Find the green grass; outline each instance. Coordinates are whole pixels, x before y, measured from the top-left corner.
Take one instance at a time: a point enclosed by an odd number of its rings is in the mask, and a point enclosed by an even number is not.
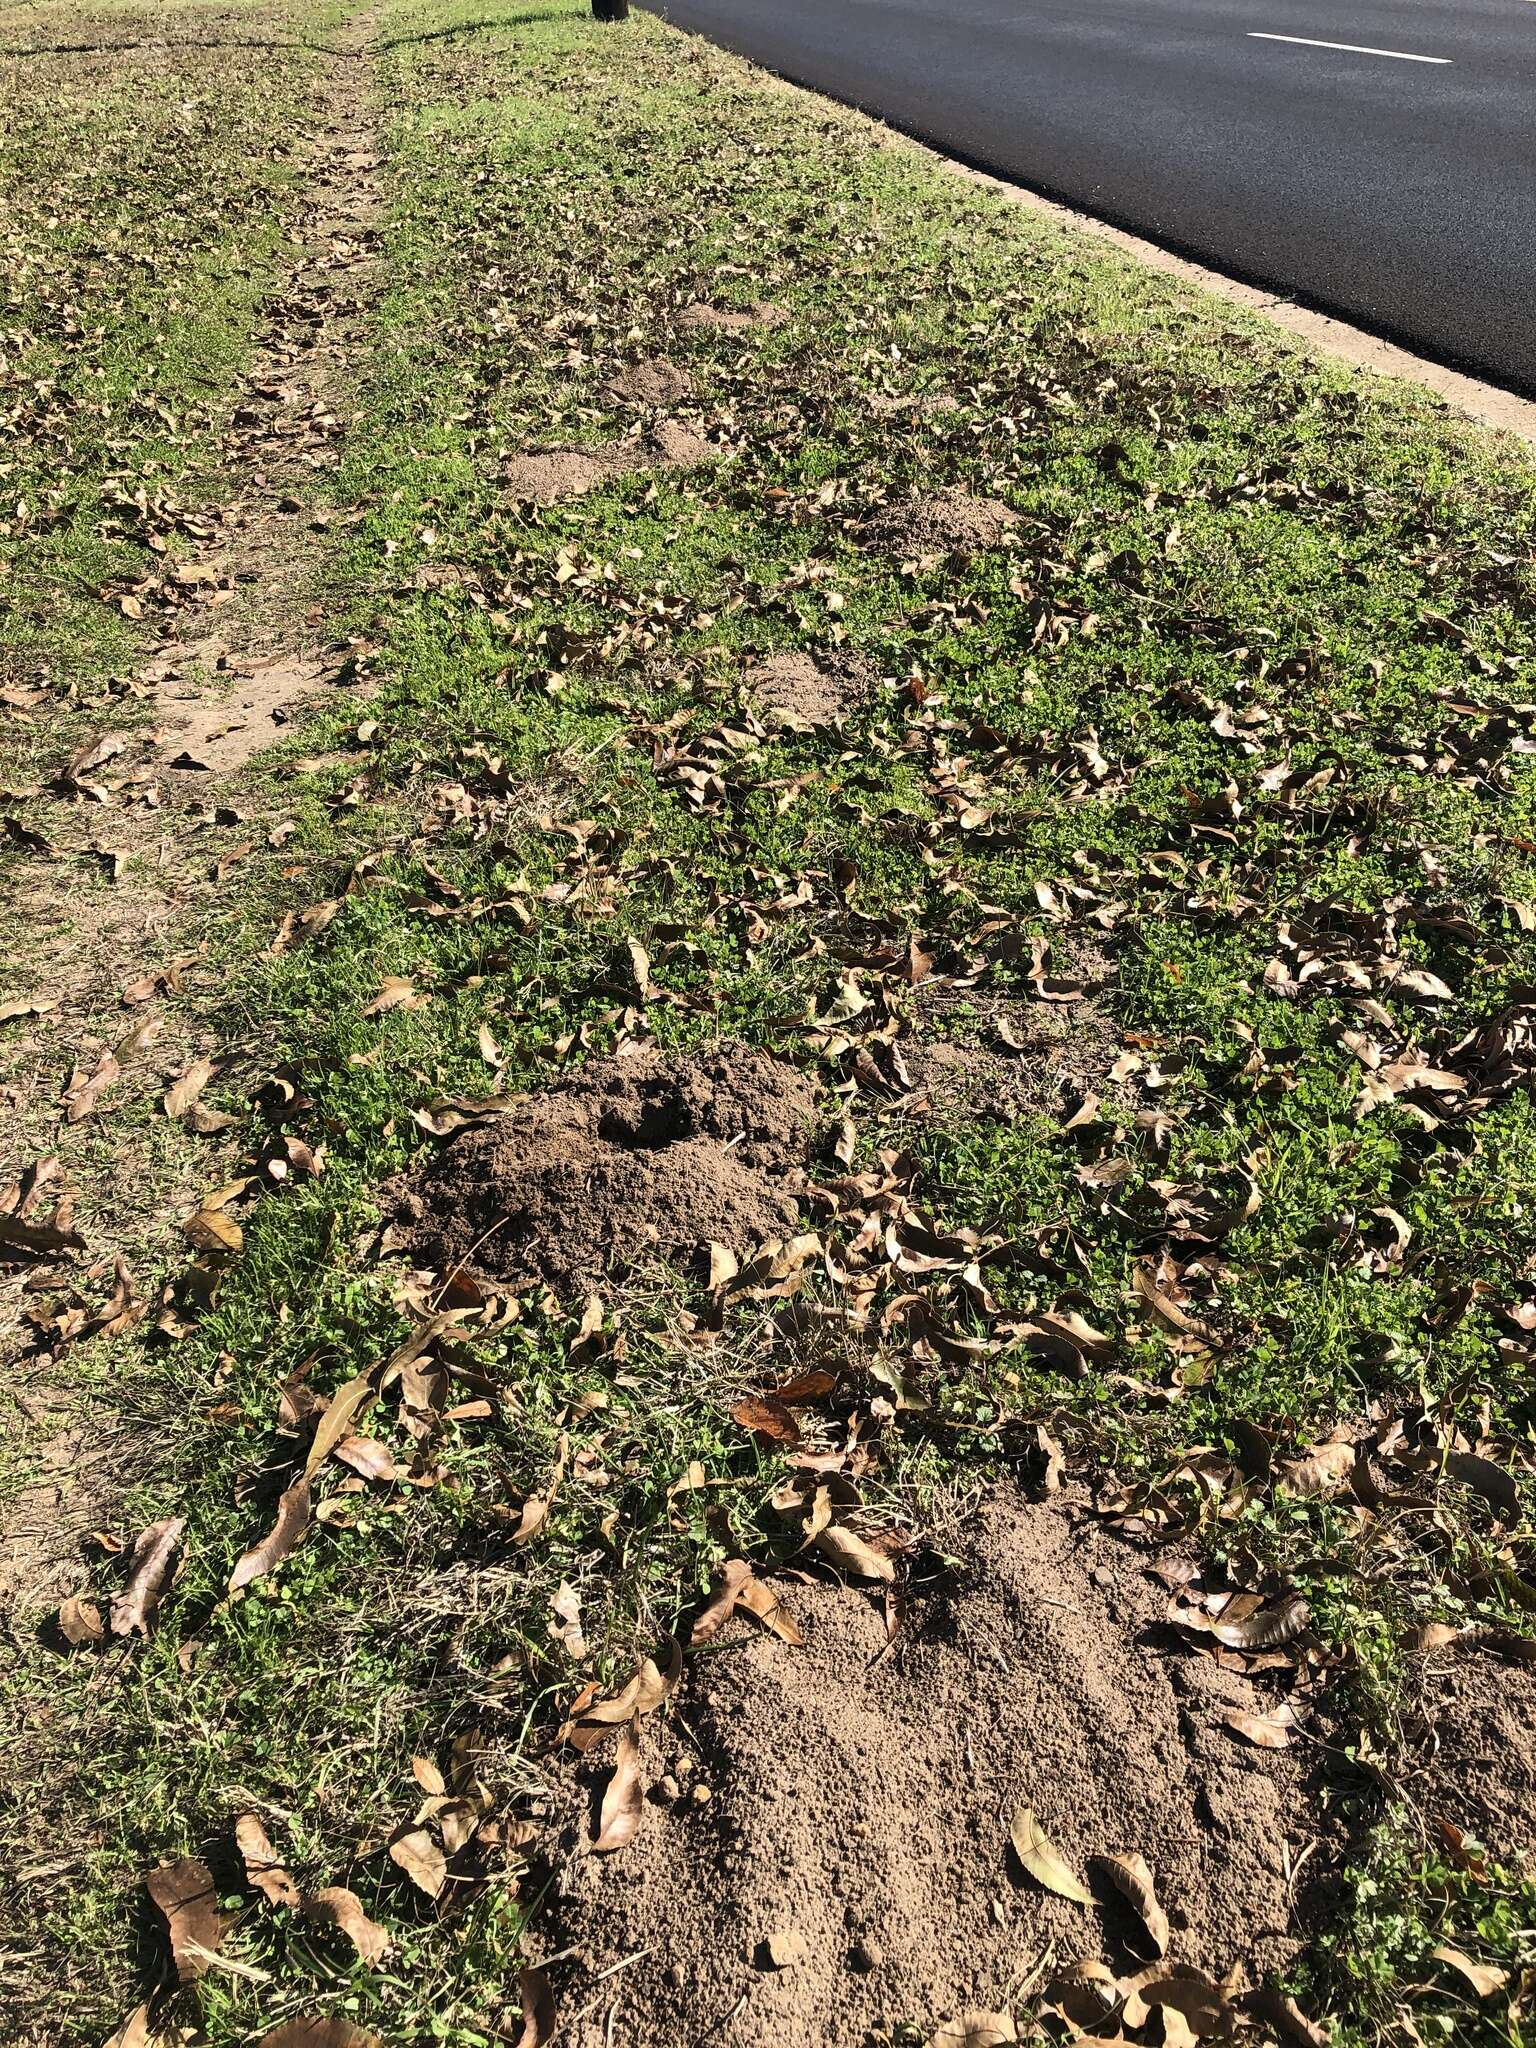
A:
[[[987,1273],[1003,1321],[1073,1306],[1115,1341],[1114,1359],[1074,1377],[1003,1338],[968,1363],[868,1347],[917,1400],[864,1492],[875,1517],[920,1532],[937,1499],[1045,1413],[1103,1489],[1159,1486],[1213,1552],[1268,1561],[1303,1587],[1372,1740],[1389,1738],[1406,1629],[1432,1616],[1524,1627],[1530,1535],[1531,1375],[1501,1353],[1535,1258],[1536,1114],[1527,1088],[1430,1130],[1399,1104],[1356,1114],[1364,1070],[1342,1033],[1418,1045],[1434,1067],[1536,982],[1536,792],[1528,741],[1536,479],[1522,460],[1418,399],[1306,361],[1252,322],[1082,242],[644,18],[600,36],[573,6],[484,26],[475,7],[385,8],[389,272],[337,503],[360,514],[335,573],[355,626],[381,642],[364,802],[337,806],[359,763],[318,772],[296,791],[297,838],[248,870],[212,935],[230,994],[222,1022],[299,1078],[328,1167],[243,1210],[247,1246],[193,1336],[116,1366],[162,1453],[122,1516],[188,1515],[187,1564],[152,1639],[104,1692],[89,1660],[37,1659],[15,1682],[40,1771],[27,1826],[68,1840],[67,1868],[27,1890],[73,2041],[120,2013],[151,1956],[134,1884],[160,1856],[221,1844],[245,1804],[276,1814],[305,1881],[354,1885],[400,1946],[375,1972],[249,1902],[226,1952],[266,1978],[213,1973],[199,1996],[203,2039],[234,2044],[296,2010],[349,2011],[398,2041],[479,2048],[512,2010],[524,1901],[495,1883],[450,1924],[418,1906],[377,1846],[417,1802],[409,1761],[477,1730],[486,1781],[516,1807],[536,1734],[580,1681],[545,1627],[552,1590],[573,1581],[604,1676],[676,1625],[730,1542],[771,1544],[776,1466],[727,1416],[754,1351],[750,1309],[701,1357],[670,1345],[677,1290],[627,1292],[623,1371],[572,1350],[578,1304],[540,1306],[461,1351],[499,1390],[492,1418],[443,1428],[431,1490],[366,1495],[235,1605],[221,1588],[262,1521],[250,1485],[283,1461],[276,1388],[298,1369],[326,1392],[383,1357],[405,1330],[392,1267],[368,1248],[378,1184],[424,1150],[411,1111],[492,1085],[476,1036],[488,1025],[514,1088],[548,1075],[569,1032],[601,1052],[618,1029],[607,962],[628,937],[647,947],[661,988],[646,1021],[666,1046],[735,1034],[806,1064],[831,1094],[853,1071],[823,1025],[849,959],[868,1003],[852,1032],[926,1029],[911,987],[869,957],[915,933],[985,998],[1027,1001],[1031,939],[1108,953],[1114,1044],[1145,1063],[1084,1130],[1047,1113],[896,1121],[876,1094],[846,1096],[861,1164],[905,1141],[922,1212],[1019,1248]],[[1191,1446],[1240,1451],[1251,1423],[1292,1456],[1336,1424],[1419,1400],[1516,1464],[1525,1520],[1500,1534],[1474,1494],[1448,1499],[1441,1531],[1379,1526],[1264,1485],[1221,1520],[1184,1464]],[[1437,1940],[1532,1968],[1532,1886],[1451,1876],[1364,1794],[1349,1914],[1300,1986],[1345,2045],[1380,2038]],[[530,519],[497,479],[508,453],[623,431],[600,386],[620,360],[663,351],[686,365],[735,453],[718,471],[635,478]],[[927,693],[879,692],[843,734],[727,741],[750,657],[837,640]],[[911,573],[858,542],[856,519],[881,500],[958,483],[1007,500],[1023,521],[1013,548]],[[189,255],[229,287],[173,354],[124,354],[112,389],[227,374],[255,284]],[[80,446],[64,523],[24,559],[23,592],[103,578],[96,444]],[[609,1490],[566,1484],[539,1545],[510,1551],[504,1512],[546,1482],[563,1427],[614,1476]],[[1134,1291],[1137,1265],[1168,1250],[1214,1348],[1177,1352]],[[676,718],[720,763],[721,803],[701,811],[655,762],[654,735]],[[1413,2006],[1425,2037],[1524,2044],[1529,2022],[1431,1997]],[[675,311],[698,297],[781,304],[784,326],[732,336],[674,330]],[[266,955],[280,914],[334,894],[359,856],[377,860],[316,942]],[[535,919],[429,917],[427,867],[475,902],[526,892]],[[1265,987],[1288,931],[1339,965],[1287,997]],[[362,1016],[387,973],[431,992],[422,1010]],[[882,390],[943,394],[954,409],[892,419],[869,405]],[[1383,960],[1430,971],[1451,994],[1425,1002],[1392,987]],[[540,819],[598,823],[610,851],[585,860]],[[234,147],[207,170],[218,192],[273,172]],[[147,336],[177,274],[144,279],[128,335]],[[1173,1230],[1177,1201],[1234,1213],[1199,1241]],[[973,1337],[987,1321],[942,1280],[935,1309]],[[120,626],[46,605],[94,653]],[[944,793],[955,785],[989,818],[967,829]],[[467,824],[437,800],[460,783],[476,802]],[[456,567],[458,586],[418,589],[424,564]],[[547,906],[539,892],[579,876],[598,886]],[[694,1460],[710,1491],[669,1498]],[[750,919],[805,880],[806,901]]]

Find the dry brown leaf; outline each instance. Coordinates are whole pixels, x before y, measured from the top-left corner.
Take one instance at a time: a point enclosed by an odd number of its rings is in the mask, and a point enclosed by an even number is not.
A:
[[[1023,1807],[1012,1824],[1010,1839],[1014,1851],[1025,1870],[1047,1889],[1076,1903],[1092,1905],[1092,1895],[1075,1875],[1041,1829],[1031,1808]]]
[[[150,2002],[146,2001],[138,2005],[103,2044],[103,2048],[184,2048],[189,2038],[181,2026],[174,2023],[163,2025],[152,2023]]]
[[[348,1938],[362,1959],[373,1966],[382,1962],[393,1949],[392,1939],[384,1928],[368,1918],[361,1902],[353,1892],[343,1887],[330,1887],[320,1891],[303,1907],[304,1917],[322,1925],[334,1927]]]
[[[940,2026],[930,2038],[929,2048],[1004,2048],[1017,2042],[1018,2038],[1013,2018],[1007,2013],[974,2010],[962,2014]]]
[[[57,1625],[61,1634],[72,1647],[78,1647],[87,1642],[95,1642],[103,1639],[105,1632],[102,1616],[96,1604],[80,1596],[71,1596],[62,1603],[57,1614]]]
[[[318,1424],[305,1464],[303,1479],[311,1481],[334,1449],[349,1432],[352,1422],[374,1393],[373,1374],[365,1373],[347,1382],[332,1396]]]
[[[235,1840],[243,1862],[247,1881],[273,1904],[295,1909],[301,1905],[300,1893],[291,1875],[279,1859],[261,1820],[254,1813],[239,1816],[235,1824]]]
[[[420,1007],[429,999],[417,991],[412,981],[407,977],[389,975],[383,978],[379,992],[363,1009],[361,1014],[366,1017],[381,1015],[400,1008],[414,1009]]]
[[[425,1828],[414,1828],[396,1836],[389,1844],[389,1857],[427,1897],[435,1900],[440,1896],[447,1882],[447,1866],[444,1854]]]
[[[1252,1651],[1279,1646],[1294,1639],[1302,1633],[1308,1624],[1309,1610],[1305,1602],[1298,1594],[1285,1594],[1275,1605],[1261,1607],[1234,1621],[1214,1620],[1209,1632],[1227,1647],[1245,1651]]]
[[[199,1058],[173,1084],[163,1099],[164,1114],[173,1119],[180,1118],[192,1108],[216,1072],[214,1063],[205,1058]]]
[[[851,1530],[835,1524],[829,1524],[812,1536],[811,1546],[830,1561],[837,1571],[889,1583],[895,1579],[896,1569],[892,1559],[874,1548]]]
[[[1231,1731],[1256,1746],[1277,1750],[1289,1748],[1298,1722],[1294,1713],[1286,1703],[1272,1715],[1258,1715],[1238,1709],[1227,1710],[1221,1714],[1222,1723]]]
[[[110,1628],[113,1635],[147,1634],[150,1621],[171,1581],[176,1550],[185,1527],[185,1518],[177,1517],[158,1521],[136,1535],[126,1561],[127,1583],[110,1605]]]
[[[544,2048],[556,2031],[557,2016],[552,1994],[544,1973],[535,1967],[521,1971],[519,1982],[519,1995],[524,2024],[515,2048]]]
[[[1295,1498],[1325,1497],[1338,1491],[1350,1478],[1355,1468],[1356,1456],[1353,1445],[1345,1442],[1329,1442],[1315,1447],[1304,1458],[1282,1467],[1276,1489],[1283,1495]]]
[[[228,1590],[233,1593],[266,1576],[291,1554],[309,1526],[311,1489],[308,1478],[301,1478],[285,1490],[278,1502],[274,1523],[267,1535],[239,1559],[231,1575]]]
[[[799,1443],[802,1434],[797,1421],[784,1402],[771,1394],[749,1393],[738,1398],[732,1405],[730,1412],[733,1420],[746,1429],[773,1442],[791,1446]]]
[[[784,1641],[794,1646],[803,1646],[805,1637],[794,1618],[775,1592],[763,1581],[753,1578],[742,1590],[738,1597],[738,1604],[752,1614],[764,1627]]]
[[[256,2048],[385,2048],[382,2037],[340,2016],[309,2018],[287,2022],[262,2036]]]
[[[1152,1873],[1144,1858],[1136,1851],[1105,1855],[1094,1858],[1095,1865],[1106,1873],[1142,1921],[1149,1939],[1159,1957],[1166,1955],[1170,1937],[1168,1918],[1157,1898]]]
[[[178,1979],[185,1984],[201,1976],[223,1939],[224,1925],[214,1879],[206,1864],[196,1857],[186,1857],[146,1874],[143,1881],[149,1897],[166,1922]]]
[[[593,1844],[594,1851],[609,1853],[625,1848],[637,1834],[643,1804],[644,1788],[640,1773],[639,1741],[634,1722],[630,1721],[622,1728],[618,1740],[614,1769],[602,1799],[598,1834]]]
[[[1508,1981],[1509,1972],[1497,1966],[1479,1963],[1454,1946],[1442,1943],[1431,1951],[1432,1957],[1457,1972],[1470,1986],[1478,1999],[1490,1997]]]
[[[243,1244],[243,1233],[238,1223],[221,1210],[202,1206],[183,1223],[183,1234],[196,1249],[231,1254],[239,1253]]]

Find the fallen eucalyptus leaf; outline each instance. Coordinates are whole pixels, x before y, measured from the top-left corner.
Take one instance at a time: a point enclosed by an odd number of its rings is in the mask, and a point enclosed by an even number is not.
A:
[[[295,1909],[301,1905],[300,1893],[290,1873],[281,1863],[261,1821],[255,1814],[247,1813],[237,1819],[234,1833],[248,1882],[273,1904]]]
[[[638,1830],[643,1805],[644,1789],[640,1774],[638,1735],[632,1720],[623,1727],[619,1735],[614,1769],[602,1799],[598,1834],[593,1844],[594,1851],[608,1853],[622,1849],[633,1840]]]
[[[1149,1939],[1159,1957],[1166,1955],[1170,1937],[1169,1920],[1157,1898],[1152,1873],[1144,1858],[1136,1851],[1105,1855],[1094,1858],[1095,1866],[1103,1870],[1123,1895],[1142,1921]]]
[[[177,1517],[158,1521],[136,1535],[127,1560],[127,1583],[110,1605],[110,1628],[113,1635],[147,1634],[149,1623],[171,1581],[175,1553],[185,1527],[185,1518]]]
[[[208,1957],[216,1952],[223,1938],[224,1924],[214,1879],[206,1864],[196,1857],[186,1857],[147,1873],[143,1879],[147,1894],[166,1922],[178,1979],[184,1983],[194,1981],[208,1969]]]
[[[393,1947],[392,1939],[383,1927],[370,1920],[356,1894],[343,1887],[329,1887],[315,1894],[303,1908],[304,1917],[319,1924],[333,1927],[346,1936],[362,1959],[369,1964],[378,1964],[388,1956]]]
[[[1075,1875],[1041,1829],[1031,1808],[1025,1807],[1019,1811],[1012,1825],[1010,1840],[1015,1853],[1026,1871],[1048,1890],[1077,1903],[1092,1906],[1092,1895]]]

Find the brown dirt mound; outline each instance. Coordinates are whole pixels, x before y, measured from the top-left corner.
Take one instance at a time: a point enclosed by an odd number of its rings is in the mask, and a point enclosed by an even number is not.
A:
[[[638,466],[639,450],[636,445],[634,464],[617,457],[615,448],[585,450],[565,449],[526,453],[510,460],[502,473],[509,495],[518,501],[538,505],[551,504],[583,496],[632,466]]]
[[[590,449],[559,449],[526,453],[510,460],[501,473],[509,495],[520,502],[544,506],[583,496],[613,478],[652,468],[692,468],[719,460],[723,451],[695,427],[677,420],[661,420],[642,438],[621,440]]]
[[[1042,1953],[1132,1970],[1148,1958],[1145,1935],[1089,1859],[1130,1849],[1145,1856],[1172,1924],[1170,1958],[1220,1974],[1235,1962],[1256,1976],[1289,1960],[1300,1944],[1288,1870],[1317,1828],[1293,1757],[1243,1747],[1216,1720],[1223,1707],[1261,1703],[1249,1682],[1195,1655],[1150,1648],[1167,1599],[1128,1551],[1094,1526],[1076,1526],[1059,1508],[1004,1499],[988,1510],[964,1548],[959,1584],[917,1605],[892,1649],[873,1603],[852,1589],[819,1584],[785,1594],[808,1640],[802,1649],[758,1633],[700,1653],[690,1666],[674,1722],[642,1738],[650,1791],[636,1842],[611,1858],[590,1854],[591,1804],[607,1772],[596,1758],[561,1786],[563,1822],[549,1948],[578,1947],[559,1992],[573,2048],[653,2042],[702,2038],[746,2048],[849,2048],[907,2021],[923,2031],[965,2009],[1006,2009]],[[1097,1900],[1092,1908],[1067,1902],[1024,1875],[1009,1846],[1010,1824],[1025,1805]],[[763,1968],[765,1940],[792,1929],[805,1947],[789,1968]],[[597,1984],[596,1974],[634,1956],[631,1966]]]
[[[870,662],[852,653],[830,653],[814,657],[797,651],[775,654],[749,670],[744,680],[749,690],[768,708],[784,715],[787,722],[808,725],[827,724],[847,715],[871,694],[877,674]]]
[[[674,404],[690,396],[693,390],[693,382],[687,372],[664,357],[624,366],[604,386],[607,396],[620,401],[647,406],[664,406]]]
[[[650,1052],[598,1060],[547,1090],[516,1098],[507,1111],[461,1133],[422,1170],[389,1190],[398,1225],[392,1241],[445,1272],[462,1264],[495,1280],[521,1285],[544,1281],[563,1292],[655,1258],[679,1259],[716,1240],[740,1252],[795,1228],[801,1162],[817,1104],[812,1084],[795,1069],[752,1049],[725,1043],[687,1059]]]
[[[998,500],[974,497],[958,486],[882,508],[865,524],[865,538],[885,551],[904,556],[977,553],[997,546],[1007,531],[1018,522],[1018,515]]]
[[[1481,1842],[1494,1857],[1536,1859],[1536,1669],[1507,1662],[1489,1651],[1466,1646],[1426,1659],[1421,1710],[1424,1774],[1409,1781],[1408,1792],[1429,1820],[1446,1819]]]
[[[710,330],[741,331],[756,328],[772,328],[783,324],[787,316],[782,309],[767,301],[754,301],[746,308],[725,307],[703,302],[694,302],[683,309],[677,317],[676,325],[681,330]]]

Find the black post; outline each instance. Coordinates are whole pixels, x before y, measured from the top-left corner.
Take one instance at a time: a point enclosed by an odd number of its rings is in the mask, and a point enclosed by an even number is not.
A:
[[[628,0],[592,0],[592,15],[595,20],[606,22],[615,22],[627,20],[629,13]]]

